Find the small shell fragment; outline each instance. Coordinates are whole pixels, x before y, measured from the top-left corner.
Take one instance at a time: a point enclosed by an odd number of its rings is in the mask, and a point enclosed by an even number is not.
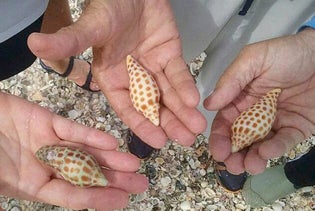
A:
[[[277,99],[280,93],[281,93],[281,89],[277,88],[270,91],[257,102],[248,109],[240,114],[240,116],[235,119],[231,128],[232,130],[231,140],[232,142],[232,150],[231,148],[232,153],[237,152],[246,147],[249,146],[255,142],[260,140],[264,138],[270,131],[273,123],[275,119],[277,106]]]
[[[101,170],[99,165],[94,157],[86,152],[81,150],[66,146],[61,146],[54,145],[50,146],[44,146],[39,149],[35,154],[38,160],[47,165],[53,168],[67,181],[74,185],[82,187],[101,186],[107,186],[108,182]]]
[[[129,54],[127,57],[127,66],[130,82],[129,80],[129,85],[130,97],[134,107],[137,111],[142,113],[145,117],[149,119],[154,125],[158,126],[160,122],[159,119],[159,110],[160,106],[159,102],[160,98],[160,93],[156,82],[152,75],[143,67]]]

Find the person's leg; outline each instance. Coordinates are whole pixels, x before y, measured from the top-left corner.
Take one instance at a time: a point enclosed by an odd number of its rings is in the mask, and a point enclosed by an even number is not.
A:
[[[70,11],[69,4],[67,0],[50,0],[47,8],[45,12],[44,17],[41,28],[41,32],[46,33],[53,33],[57,31],[63,27],[71,25],[73,22]]]
[[[46,11],[45,12],[41,29],[41,33],[54,33],[64,27],[71,25],[73,22],[70,11],[69,4],[67,0],[50,0]],[[72,67],[69,71],[71,72],[67,77],[74,82],[80,86],[82,86],[86,82],[88,74],[90,70],[90,64],[86,61],[75,59]],[[66,59],[54,61],[42,59],[42,63],[61,75],[65,73],[69,65],[70,59],[66,57]],[[92,90],[99,90],[98,86],[92,81],[89,88]]]
[[[295,187],[298,188],[315,185],[315,147],[313,147],[310,151],[301,157],[292,161],[288,162],[284,167],[284,171],[289,181],[294,184]]]
[[[246,203],[254,207],[258,207],[265,206],[272,203],[276,200],[294,192],[299,188],[315,185],[315,146],[310,151],[301,157],[285,164],[286,165],[281,165],[270,168],[261,174],[252,176],[248,178],[244,185],[242,192],[245,199]]]
[[[43,16],[41,16],[31,24],[15,35],[1,43],[0,44],[0,80],[6,79],[23,71],[30,66],[31,66],[36,59],[36,57],[30,50],[27,45],[27,39],[30,34],[34,32],[39,32],[43,20]]]

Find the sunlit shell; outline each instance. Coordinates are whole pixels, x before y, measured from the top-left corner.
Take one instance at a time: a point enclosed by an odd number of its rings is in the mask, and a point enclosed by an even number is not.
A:
[[[66,146],[60,146],[54,145],[52,146],[44,146],[39,149],[36,153],[36,157],[43,163],[57,170],[58,173],[67,181],[74,185],[82,187],[99,186],[107,186],[108,182],[101,170],[99,165],[93,156],[84,151],[70,147]]]
[[[146,70],[129,54],[127,57],[127,66],[130,82],[129,80],[129,85],[130,97],[134,107],[137,111],[142,113],[145,117],[149,119],[154,125],[158,126],[160,122],[159,119],[159,110],[160,106],[159,102],[160,98],[160,93],[156,82],[152,75]]]
[[[235,119],[235,120],[231,128],[232,130],[231,140],[232,142],[232,152],[236,152],[264,138],[270,131],[273,123],[275,119],[277,106],[277,99],[282,90],[277,88],[270,91],[257,102],[253,105],[247,110],[241,113],[239,117]]]

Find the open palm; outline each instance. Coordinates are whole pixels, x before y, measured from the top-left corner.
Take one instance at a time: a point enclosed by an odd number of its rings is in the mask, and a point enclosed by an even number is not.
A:
[[[206,108],[219,111],[213,123],[209,140],[210,150],[216,160],[225,162],[229,171],[236,174],[246,170],[250,173],[255,174],[262,172],[266,165],[268,159],[275,158],[281,156],[292,148],[297,144],[309,137],[315,131],[315,45],[312,44],[315,34],[314,30],[307,29],[299,34],[256,43],[248,46],[243,49],[235,60],[221,77],[213,94],[206,99],[204,103]],[[247,149],[240,152],[231,154],[230,129],[233,121],[242,111],[249,107],[268,91],[274,88],[281,88],[282,92],[278,100],[277,115],[270,134],[263,141],[255,144]]]
[[[3,102],[0,111],[0,118],[4,121],[0,121],[0,193],[4,195],[19,198],[44,202],[74,209],[93,208],[100,210],[111,210],[115,208],[121,208],[126,206],[128,202],[128,197],[130,193],[138,193],[144,191],[147,187],[148,183],[146,177],[134,173],[139,167],[139,160],[132,155],[116,151],[117,143],[113,137],[95,129],[89,128],[56,115],[41,107],[16,97],[4,94],[0,94],[0,101]],[[54,144],[67,145],[73,145],[77,147],[82,148],[94,155],[101,165],[108,167],[108,170],[104,170],[105,175],[109,181],[109,186],[104,188],[84,188],[76,187],[63,180],[51,169],[41,164],[35,157],[35,153],[41,146]]]
[[[143,140],[154,147],[159,148],[163,146],[167,138],[175,140],[184,145],[189,145],[193,143],[195,134],[201,133],[206,128],[206,120],[196,108],[199,101],[199,93],[182,57],[180,38],[170,6],[167,0],[155,1],[134,0],[130,1],[112,1],[92,0],[77,23],[52,35],[34,34],[30,36],[30,47],[37,56],[48,59],[60,59],[84,50],[89,46],[93,46],[93,74],[98,84],[121,119]],[[127,54],[132,54],[141,64],[151,72],[157,81],[161,94],[160,127],[156,127],[133,108],[129,95],[129,80],[126,67],[126,58]]]

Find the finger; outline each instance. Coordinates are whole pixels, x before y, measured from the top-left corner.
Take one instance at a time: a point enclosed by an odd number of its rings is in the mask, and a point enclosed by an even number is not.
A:
[[[241,151],[241,152],[231,154],[224,162],[228,171],[229,172],[235,175],[238,175],[244,172],[245,171],[244,160],[246,152],[245,151]]]
[[[245,168],[248,173],[252,175],[254,175],[262,173],[265,169],[267,164],[267,160],[261,158],[258,151],[260,143],[256,143],[251,146],[247,152],[244,162]]]
[[[177,89],[176,91],[173,87],[171,87],[167,79],[164,74],[158,74],[156,78],[157,78],[157,82],[159,86],[162,90],[161,91],[161,100],[164,105],[174,113],[174,114],[192,133],[197,134],[202,133],[205,129],[207,125],[206,119],[204,117],[197,109],[190,107],[187,106],[181,99],[177,93]]]
[[[230,105],[218,112],[215,117],[212,124],[211,132],[209,138],[209,145],[210,151],[214,159],[218,161],[223,162],[231,153],[231,130],[232,120],[237,113],[236,109]]]
[[[61,117],[57,115],[54,115],[52,119],[53,128],[54,128],[56,134],[60,139],[83,144],[91,146],[97,148],[105,150],[112,150],[117,148],[118,147],[118,143],[116,139],[112,136],[105,133],[99,130],[91,128],[88,127],[77,123],[71,120]]]
[[[100,150],[92,148],[85,148],[85,150],[90,152],[102,166],[105,166],[111,169],[119,171],[130,172],[134,172],[138,170],[140,166],[140,160],[135,156],[131,154],[123,152],[115,151],[108,151]]]
[[[151,146],[155,148],[161,148],[165,145],[167,138],[162,128],[154,125],[140,113],[136,111],[131,103],[128,91],[114,91],[107,95],[108,99],[110,99],[111,104],[114,109],[123,122],[124,122],[129,126],[131,130],[135,132],[139,138]]]
[[[112,210],[126,207],[128,205],[129,197],[128,193],[120,189],[112,188],[108,187],[102,188],[98,187],[94,188],[84,188],[76,187],[68,183],[63,180],[57,179],[52,180],[41,188],[36,196],[38,200],[51,204],[55,204],[64,207],[73,209],[78,210],[89,208],[100,210]]]
[[[161,125],[164,129],[166,133],[169,138],[170,139],[184,146],[190,146],[194,143],[195,139],[195,135],[178,120],[178,119],[171,111],[164,107],[160,108],[161,114]]]
[[[83,51],[89,47],[97,45],[105,41],[109,35],[111,25],[108,19],[108,13],[104,12],[104,13],[92,11],[94,6],[96,8],[102,5],[91,5],[94,4],[98,4],[97,1],[92,1],[89,6],[81,16],[78,21],[67,27],[61,29],[55,33],[51,34],[35,33],[31,34],[28,39],[28,45],[31,50],[36,56],[44,59],[57,60],[66,58],[70,56],[76,55]]]
[[[166,107],[172,111],[176,116],[192,133],[197,134],[203,133],[207,125],[207,122],[205,118],[201,113],[201,112],[194,108],[188,107],[183,103],[176,93],[175,89],[171,89],[161,98],[163,98],[163,102],[166,106]]]
[[[260,145],[259,149],[259,153],[262,158],[266,160],[275,158],[279,157],[283,155],[293,148],[296,145],[301,142],[305,139],[304,135],[299,130],[292,128],[282,128],[271,138],[270,139],[265,141]]]
[[[209,110],[218,110],[222,108],[228,104],[239,95],[246,85],[253,81],[255,77],[256,73],[251,64],[251,59],[252,55],[249,54],[249,50],[243,50],[230,66],[226,70],[217,83],[215,88],[211,95],[206,98],[204,102],[205,108]]]
[[[211,154],[216,161],[223,162],[231,153],[231,147],[230,138],[213,131],[214,132],[211,132],[209,139],[209,149]]]
[[[144,175],[133,173],[119,172],[115,171],[105,170],[105,175],[109,182],[109,186],[115,188],[123,190],[129,193],[133,193],[135,194],[144,192],[148,187],[149,183],[148,184],[148,180]]]
[[[178,58],[174,59],[168,63],[164,71],[166,75],[167,78],[172,86],[176,91],[180,98],[185,104],[186,105],[190,107],[195,107],[199,104],[200,97],[199,93],[195,85],[195,83],[191,75],[188,71],[187,65],[186,64],[182,58],[178,57]]]

